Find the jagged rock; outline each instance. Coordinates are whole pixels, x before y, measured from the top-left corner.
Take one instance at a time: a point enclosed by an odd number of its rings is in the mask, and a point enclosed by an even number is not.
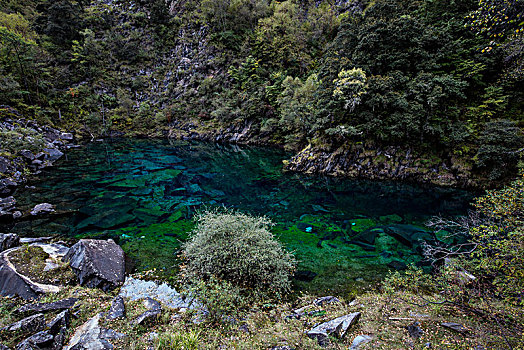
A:
[[[47,156],[46,158],[52,161],[54,161],[60,158],[64,155],[64,153],[55,148],[44,148],[44,150],[47,154]]]
[[[125,260],[123,250],[112,240],[104,240],[82,239],[70,248],[63,260],[70,263],[71,267],[78,277],[81,285],[94,288],[97,287],[107,291],[112,289],[122,284],[125,278]]]
[[[372,339],[372,337],[368,335],[360,335],[356,337],[355,337],[349,349],[351,350],[355,350],[359,348],[360,346],[361,345],[370,342]]]
[[[36,205],[31,211],[31,215],[40,215],[50,213],[55,211],[55,206],[49,203],[43,203]]]
[[[345,335],[348,329],[358,321],[361,315],[360,311],[346,315],[342,316],[327,322],[321,324],[308,331],[307,334],[310,338],[316,338],[320,346],[328,345],[327,344],[329,340],[329,335],[333,334],[334,335],[339,338],[343,338]]]
[[[101,314],[98,314],[90,319],[77,329],[75,333],[64,350],[111,350],[115,347],[108,341],[125,337],[125,335],[111,330],[101,328],[99,325]]]
[[[202,307],[192,298],[183,298],[182,295],[165,283],[159,285],[152,281],[144,281],[130,277],[128,277],[121,289],[119,295],[125,298],[129,298],[131,301],[143,299],[149,297],[158,301],[167,307],[174,309],[193,309]]]
[[[43,314],[36,314],[23,319],[17,322],[11,324],[1,329],[2,331],[7,332],[25,332],[30,333],[37,332],[45,328],[45,318]]]
[[[462,334],[469,332],[469,330],[465,327],[463,325],[456,323],[450,322],[448,323],[441,323],[441,326]]]
[[[324,296],[326,297],[321,297],[316,299],[313,303],[318,306],[322,306],[325,302],[327,304],[336,303],[340,303],[340,300],[337,298],[333,296]]]
[[[7,173],[7,172],[9,168],[10,162],[4,157],[0,157],[0,173]]]
[[[17,153],[28,161],[33,161],[35,158],[35,156],[31,151],[27,150],[22,150]]]
[[[69,298],[61,300],[55,302],[45,303],[32,304],[24,305],[15,311],[19,313],[32,312],[44,312],[56,310],[61,310],[68,309],[72,308],[79,299],[77,298]]]
[[[0,196],[6,196],[11,195],[18,184],[12,180],[7,178],[0,180]]]
[[[149,297],[148,297],[143,300],[143,305],[149,310],[158,310],[162,308],[160,303],[157,301]]]
[[[160,309],[153,309],[145,312],[138,316],[134,321],[135,324],[139,325],[144,323],[145,321],[156,318],[160,315],[162,310]]]
[[[107,316],[107,319],[112,320],[119,318],[124,318],[125,316],[125,306],[123,298],[120,296],[116,296],[113,300]]]
[[[8,249],[16,247],[20,245],[20,239],[18,235],[12,233],[6,234],[0,233],[0,252],[4,251]]]
[[[16,346],[16,350],[39,350],[43,348],[47,348],[53,345],[53,341],[54,337],[46,331],[41,331],[26,339],[20,343]]]
[[[408,332],[411,337],[416,339],[422,336],[424,332],[423,331],[420,327],[420,323],[419,322],[415,322],[412,324],[407,326],[406,328]]]
[[[32,284],[17,273],[7,259],[4,253],[0,254],[0,295],[4,296],[13,297],[18,296],[26,300],[30,299],[34,299],[39,295],[39,290],[34,288]]]
[[[54,337],[54,342],[53,346],[51,350],[61,350],[63,349],[63,345],[65,341],[66,337],[67,328],[66,327],[62,327],[59,331]]]
[[[66,328],[69,326],[70,320],[70,312],[69,310],[65,310],[61,312],[56,316],[56,317],[47,324],[47,327],[50,334],[57,335],[62,330],[60,329]]]
[[[60,134],[60,138],[61,140],[72,141],[73,139],[74,138],[72,133],[64,133],[64,132]]]
[[[15,208],[16,204],[16,199],[12,196],[11,196],[4,198],[0,198],[0,211],[9,211]]]
[[[0,343],[0,350],[10,350],[8,347]]]

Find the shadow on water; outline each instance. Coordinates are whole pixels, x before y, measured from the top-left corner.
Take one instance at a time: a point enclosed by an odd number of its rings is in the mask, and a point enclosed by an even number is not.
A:
[[[289,155],[279,150],[218,145],[208,143],[158,140],[119,140],[90,144],[84,148],[73,150],[56,167],[46,170],[29,185],[33,187],[17,192],[20,207],[26,211],[38,203],[47,202],[56,204],[58,215],[47,218],[19,222],[8,230],[27,235],[42,235],[59,234],[75,237],[98,237],[115,239],[136,262],[137,268],[142,270],[154,268],[173,270],[177,264],[176,254],[193,226],[192,215],[203,207],[223,206],[270,217],[275,222],[274,233],[300,261],[295,282],[297,288],[313,292],[330,290],[341,293],[365,287],[383,277],[389,268],[404,268],[406,264],[424,265],[420,255],[420,241],[436,239],[435,235],[421,226],[432,215],[456,216],[465,213],[472,194],[460,190],[405,184],[397,182],[378,182],[318,177],[282,172],[282,163]]]

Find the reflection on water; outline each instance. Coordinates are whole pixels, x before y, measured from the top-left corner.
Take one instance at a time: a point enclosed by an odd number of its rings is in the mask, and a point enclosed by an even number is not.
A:
[[[403,268],[404,264],[415,263],[421,264],[419,241],[437,238],[419,226],[431,215],[458,215],[466,211],[470,195],[463,191],[390,182],[377,182],[317,177],[282,172],[282,162],[288,155],[278,150],[224,146],[198,142],[135,140],[119,140],[114,142],[95,143],[69,153],[57,166],[42,173],[32,184],[36,188],[21,191],[17,196],[21,208],[26,210],[38,203],[45,202],[56,204],[58,213],[50,218],[21,222],[9,228],[13,232],[29,235],[61,234],[78,237],[110,237],[116,240],[136,262],[139,269],[160,268],[172,269],[176,262],[176,253],[192,227],[192,216],[197,209],[220,205],[270,217],[276,224],[274,232],[289,250],[293,250],[300,262],[296,285],[309,291],[333,289],[339,292],[366,285],[380,277],[390,268]]]

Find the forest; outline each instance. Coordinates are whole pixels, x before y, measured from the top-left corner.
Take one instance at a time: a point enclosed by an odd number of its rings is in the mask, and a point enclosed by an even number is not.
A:
[[[5,115],[11,107],[26,117],[77,132],[91,139],[109,135],[166,136],[173,127],[196,125],[204,130],[223,130],[233,126],[250,125],[251,138],[297,151],[308,145],[332,152],[341,146],[358,144],[409,147],[423,154],[436,153],[442,158],[460,158],[472,172],[494,181],[514,175],[523,142],[521,132],[523,113],[523,5],[521,1],[387,0],[330,1],[202,0],[171,1],[157,0],[76,1],[70,0],[2,0],[0,7],[0,101]]]

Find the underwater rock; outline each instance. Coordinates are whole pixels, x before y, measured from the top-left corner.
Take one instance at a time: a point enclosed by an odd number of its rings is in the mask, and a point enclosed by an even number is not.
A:
[[[334,335],[339,338],[343,338],[348,330],[351,326],[357,323],[361,315],[360,311],[346,315],[342,316],[327,322],[321,324],[308,331],[307,334],[310,338],[317,339],[319,345],[324,346],[329,342],[329,335]]]
[[[35,216],[38,215],[47,214],[55,211],[55,206],[49,203],[43,203],[36,205],[31,211],[31,215]]]
[[[393,260],[387,264],[387,266],[394,269],[398,271],[402,271],[407,269],[407,265],[403,262],[397,260]]]
[[[6,234],[0,233],[0,252],[4,251],[8,249],[16,247],[20,245],[20,240],[19,236],[13,233],[10,233]]]
[[[105,240],[83,239],[71,247],[69,251],[63,260],[70,263],[71,267],[79,279],[81,285],[94,288],[97,287],[105,291],[110,290],[122,284],[125,278],[125,260],[123,250],[112,240]]]
[[[111,229],[119,227],[131,222],[135,220],[134,216],[126,212],[118,210],[109,210],[98,213],[84,220],[77,225],[77,229],[95,228],[102,229]],[[133,210],[130,206],[128,210]]]
[[[411,248],[416,243],[420,240],[428,240],[432,238],[431,234],[426,230],[420,227],[415,226],[411,225],[393,225],[387,226],[384,230],[387,234],[396,239],[401,243]]]
[[[318,275],[315,272],[306,270],[299,270],[297,271],[296,271],[293,277],[294,279],[305,282],[310,282]]]

